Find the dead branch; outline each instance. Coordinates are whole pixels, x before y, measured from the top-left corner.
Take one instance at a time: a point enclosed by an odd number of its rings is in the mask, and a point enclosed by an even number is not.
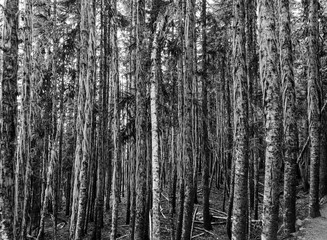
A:
[[[162,192],[161,195],[168,201],[169,201],[168,197],[166,197]]]
[[[209,208],[211,211],[222,215],[225,216],[227,216],[227,213],[224,212],[213,208]]]
[[[168,218],[164,215],[162,207],[160,205],[160,212],[165,219],[166,219]]]
[[[200,234],[195,235],[190,238],[193,239],[201,236],[205,234],[204,233],[200,233]]]
[[[203,228],[198,227],[194,227],[194,229],[198,229],[197,230],[205,232],[215,237],[216,238],[218,238],[218,236],[217,236],[213,233]]]
[[[194,225],[195,220],[198,209],[198,206],[197,206],[193,214],[192,224],[191,229],[191,236],[192,236]]]
[[[116,240],[122,239],[128,236],[128,234],[124,235],[120,237],[116,238]]]

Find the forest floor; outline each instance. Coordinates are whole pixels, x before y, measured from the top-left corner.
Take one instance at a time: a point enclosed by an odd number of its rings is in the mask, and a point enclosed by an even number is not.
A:
[[[327,238],[327,205],[326,203],[321,206],[320,210],[321,216],[313,219],[312,218],[308,218],[304,219],[303,224],[300,228],[297,234],[297,239],[300,240],[326,240]]]
[[[214,239],[225,240],[229,239],[226,232],[226,210],[228,206],[228,199],[225,199],[225,207],[224,204],[224,193],[222,188],[218,189],[213,186],[210,196],[210,212],[213,217],[212,223],[213,229],[212,231],[207,231],[202,228],[202,195],[200,190],[198,188],[198,204],[195,204],[194,209],[195,209],[193,217],[192,239],[199,240],[212,240]],[[321,217],[313,219],[307,218],[308,212],[308,193],[303,192],[300,187],[297,192],[297,232],[291,237],[286,238],[279,233],[279,239],[284,240],[327,240],[327,204],[323,205],[321,209]],[[168,194],[163,192],[161,200],[161,223],[162,221],[161,230],[162,240],[170,239],[171,225],[169,214]],[[126,225],[125,221],[126,211],[126,198],[122,197],[119,207],[118,236],[118,240],[125,240],[129,239],[129,225]],[[63,213],[59,213],[59,222],[66,222],[65,226],[58,228],[57,235],[57,240],[69,240],[69,219]],[[110,235],[111,221],[109,213],[105,212],[104,215],[104,227],[102,230],[102,240],[110,240]],[[251,229],[251,239],[255,240],[260,238],[260,234],[261,230],[260,221],[253,221]],[[53,225],[50,218],[48,216],[45,227],[45,239],[53,239]],[[92,236],[94,223],[90,222],[88,226],[88,230],[84,240],[95,240]],[[280,216],[280,226],[282,221],[282,216]],[[284,211],[280,208],[280,215]],[[263,202],[260,198],[258,202]],[[259,215],[261,211],[259,207]]]

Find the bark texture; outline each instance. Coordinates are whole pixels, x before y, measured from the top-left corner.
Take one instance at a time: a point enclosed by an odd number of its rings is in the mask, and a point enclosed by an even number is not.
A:
[[[263,227],[261,237],[262,240],[277,240],[279,204],[279,192],[281,165],[281,136],[282,124],[281,93],[280,88],[281,82],[278,71],[278,58],[277,39],[276,35],[277,27],[275,9],[275,2],[268,0],[259,0],[258,5],[259,41],[260,50],[259,51],[260,75],[263,94],[263,101],[265,121],[265,140],[266,144],[265,153],[265,173],[264,188],[263,211]]]
[[[234,1],[234,23],[233,50],[233,87],[234,109],[234,142],[235,146],[234,151],[235,166],[234,187],[232,233],[232,239],[238,240],[247,239],[247,215],[248,193],[248,105],[247,80],[245,50],[245,8],[243,0]]]
[[[187,240],[191,238],[192,217],[194,204],[194,198],[193,167],[193,149],[192,124],[193,120],[192,115],[193,93],[192,91],[195,78],[194,65],[194,40],[195,36],[194,32],[195,22],[195,0],[190,0],[186,2],[186,8],[185,25],[184,29],[185,33],[184,38],[185,36],[185,47],[184,51],[185,55],[184,64],[185,64],[184,85],[184,112],[183,140],[184,162],[185,190],[184,209],[183,218],[182,239]]]
[[[290,233],[295,232],[296,210],[296,183],[297,160],[297,131],[295,101],[296,101],[295,92],[295,86],[293,68],[293,59],[290,23],[290,9],[288,0],[280,0],[279,5],[280,17],[279,15],[280,27],[279,31],[280,45],[280,55],[281,71],[283,94],[282,98],[283,104],[283,119],[284,141],[285,152],[284,153],[284,211],[283,215],[284,231],[287,235]]]
[[[156,240],[160,240],[160,175],[159,152],[158,120],[158,82],[159,84],[160,50],[159,41],[161,36],[165,21],[165,16],[160,14],[157,19],[153,42],[152,46],[151,59],[151,71],[150,94],[150,99],[151,121],[151,132],[152,140],[151,138],[152,154],[152,221],[151,226],[152,230],[151,235],[151,239]]]
[[[78,104],[76,124],[76,130],[77,134],[75,155],[74,176],[74,183],[73,196],[72,211],[70,229],[70,239],[74,240],[81,239],[84,234],[84,228],[86,213],[86,208],[88,192],[88,176],[87,178],[89,160],[91,156],[91,145],[92,99],[92,82],[94,75],[94,66],[93,62],[94,58],[94,28],[91,27],[93,17],[93,11],[92,4],[86,0],[81,0],[81,5],[80,37],[80,41],[79,78]]]
[[[147,170],[146,153],[147,149],[146,142],[146,111],[147,107],[146,98],[146,72],[145,66],[146,54],[145,50],[147,45],[145,36],[144,36],[146,27],[145,24],[145,0],[136,0],[136,7],[135,11],[136,17],[136,51],[135,49],[136,67],[135,71],[136,79],[136,120],[135,124],[136,132],[136,205],[135,228],[135,232],[134,239],[139,240],[144,240],[148,239],[147,230],[147,218],[148,216],[146,212],[146,188]]]
[[[309,201],[309,213],[310,217],[314,218],[320,216],[319,207],[319,178],[320,156],[320,129],[321,121],[320,123],[321,93],[321,86],[319,76],[319,72],[318,47],[319,43],[318,42],[319,37],[318,32],[319,32],[318,23],[318,0],[310,0],[309,11],[309,54],[308,81],[308,119],[309,125],[310,149],[310,178]]]
[[[18,60],[18,0],[5,0],[3,5],[4,9],[4,13],[2,39],[2,50],[3,58],[1,91],[0,116],[0,238],[6,240],[11,240],[14,236],[13,232],[14,210],[14,170],[15,150],[17,115],[17,82]]]
[[[111,240],[116,239],[117,232],[118,214],[119,190],[119,175],[120,153],[119,133],[120,125],[120,112],[118,108],[119,100],[119,83],[118,60],[117,32],[117,24],[114,17],[117,17],[117,4],[116,0],[113,0],[112,5],[114,16],[111,26],[112,31],[110,37],[111,35],[112,55],[112,72],[113,90],[114,104],[113,127],[113,141],[114,145],[113,154],[113,163],[112,186],[112,217],[111,234],[110,236]]]
[[[203,136],[202,143],[203,148],[202,149],[203,158],[202,165],[202,183],[203,205],[203,227],[207,230],[212,230],[210,215],[209,206],[210,208],[209,199],[210,194],[209,179],[209,173],[210,151],[209,147],[208,126],[208,90],[207,92],[208,85],[207,62],[207,37],[206,30],[207,32],[206,26],[207,24],[206,17],[206,0],[202,0],[202,11],[201,15],[202,29],[202,98],[203,96],[202,103],[202,132]]]

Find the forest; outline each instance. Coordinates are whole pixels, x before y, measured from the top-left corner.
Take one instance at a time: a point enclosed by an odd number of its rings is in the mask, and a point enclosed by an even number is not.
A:
[[[166,239],[175,240],[206,239],[261,240],[295,239],[304,219],[315,219],[321,217],[321,208],[327,199],[327,1],[323,0],[0,0],[0,240],[57,240],[108,239],[155,240]]]

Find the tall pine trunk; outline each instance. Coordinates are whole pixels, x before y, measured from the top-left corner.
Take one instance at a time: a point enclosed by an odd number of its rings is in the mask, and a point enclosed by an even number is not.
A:
[[[201,16],[202,26],[202,95],[203,99],[202,100],[202,132],[203,136],[202,143],[202,183],[203,205],[203,226],[207,231],[212,229],[209,209],[210,205],[209,200],[210,193],[209,180],[209,169],[210,155],[208,133],[208,115],[209,117],[208,110],[208,93],[207,89],[209,84],[208,85],[209,78],[208,80],[207,65],[207,37],[206,30],[207,32],[206,25],[206,14],[206,0],[202,0],[202,12]]]
[[[139,240],[144,240],[148,239],[147,230],[147,221],[148,215],[146,211],[146,193],[147,169],[146,154],[147,150],[146,143],[146,111],[147,107],[145,63],[146,56],[145,47],[146,49],[145,42],[146,44],[144,33],[145,35],[145,0],[136,0],[136,6],[135,12],[136,18],[136,34],[135,38],[136,44],[135,56],[136,60],[135,62],[136,88],[136,118],[135,122],[136,134],[136,204],[135,227],[135,232],[134,239]]]
[[[193,173],[194,169],[193,162],[193,148],[195,147],[193,144],[192,128],[193,126],[192,121],[193,89],[193,84],[195,80],[194,63],[194,40],[195,36],[194,32],[195,28],[195,0],[190,0],[186,1],[185,22],[184,34],[185,47],[184,51],[185,56],[184,61],[185,66],[184,83],[184,115],[183,120],[184,124],[183,129],[183,134],[184,168],[185,190],[184,209],[183,218],[182,239],[187,240],[191,238],[192,217],[193,213],[194,201],[194,190]]]
[[[32,0],[25,0],[25,28],[24,51],[24,63],[25,69],[24,76],[24,85],[22,107],[22,112],[23,118],[21,123],[21,127],[20,134],[21,132],[20,140],[24,146],[20,146],[24,149],[23,155],[24,159],[22,159],[25,165],[24,188],[23,214],[22,218],[21,231],[21,238],[25,240],[27,233],[28,215],[30,210],[31,190],[31,174],[32,174],[30,154],[31,146],[32,124],[32,115],[31,117],[32,109],[31,103],[32,101],[33,82],[32,75],[32,63],[31,59],[32,47]]]
[[[17,82],[18,60],[18,0],[5,0],[3,5],[4,9],[2,40],[2,50],[3,58],[1,91],[2,91],[1,95],[0,112],[1,112],[0,119],[1,124],[0,129],[0,195],[1,210],[0,221],[0,238],[6,240],[11,240],[14,236],[13,228],[14,216],[14,190],[18,191],[18,189],[14,189],[14,166],[15,152],[16,136],[17,114]]]
[[[114,104],[113,119],[113,141],[114,145],[113,154],[113,163],[112,186],[112,219],[111,232],[110,239],[112,240],[116,239],[117,232],[118,216],[119,189],[120,186],[119,181],[120,148],[119,136],[120,120],[120,112],[118,108],[119,100],[119,83],[118,60],[117,32],[117,24],[115,21],[112,21],[111,27],[111,31],[110,38],[111,36],[112,54],[112,71],[113,93]],[[114,20],[117,15],[117,4],[116,0],[112,0],[112,11],[115,17],[111,20]]]
[[[86,0],[82,0],[80,5],[81,9],[80,34],[80,41],[79,78],[78,105],[77,113],[76,128],[77,135],[76,142],[74,176],[73,203],[70,230],[70,239],[74,240],[81,239],[84,233],[84,228],[86,213],[86,208],[88,192],[88,183],[87,178],[89,158],[91,157],[91,138],[92,104],[92,82],[94,74],[94,66],[93,62],[94,58],[94,32],[91,33],[91,29],[95,29],[89,24],[92,24],[93,12],[92,4]]]
[[[261,237],[262,240],[277,240],[279,204],[279,192],[281,164],[281,151],[282,147],[281,143],[282,115],[280,89],[281,82],[278,71],[278,54],[276,34],[277,26],[275,9],[275,2],[268,0],[259,0],[258,5],[259,39],[259,44],[260,48],[259,53],[260,73],[260,77],[262,85],[264,114],[265,118],[265,140],[266,144],[265,151],[265,173],[264,188],[263,211],[263,227]]]
[[[150,93],[150,99],[151,121],[151,140],[152,152],[151,150],[152,158],[152,222],[150,222],[152,231],[151,233],[151,239],[156,240],[160,239],[160,186],[160,176],[159,153],[159,147],[158,124],[158,90],[160,67],[160,46],[159,42],[163,29],[165,21],[165,15],[160,14],[155,24],[156,25],[154,35],[151,54],[151,70]],[[165,151],[162,148],[161,151]]]
[[[248,109],[247,81],[245,51],[245,8],[244,1],[240,0],[234,2],[234,23],[233,50],[233,76],[234,122],[234,141],[235,147],[234,151],[235,165],[234,188],[233,218],[234,218],[232,225],[232,238],[240,240],[243,239],[247,239],[247,221],[248,187]]]
[[[280,0],[279,4],[280,10],[279,9],[280,14],[279,18],[280,24],[279,34],[280,42],[280,53],[281,71],[283,94],[282,98],[283,104],[283,116],[284,144],[285,148],[284,159],[284,212],[283,216],[284,228],[284,232],[287,234],[291,233],[295,231],[296,211],[296,181],[297,159],[297,129],[295,111],[295,86],[293,70],[293,56],[291,39],[290,18],[290,9],[288,0]]]
[[[319,207],[319,182],[320,148],[320,129],[321,121],[320,123],[321,93],[321,85],[319,77],[319,72],[318,65],[319,67],[318,50],[319,31],[318,24],[318,0],[310,0],[309,9],[309,55],[308,78],[308,114],[309,130],[310,144],[310,169],[309,210],[309,214],[312,218],[320,216]]]

